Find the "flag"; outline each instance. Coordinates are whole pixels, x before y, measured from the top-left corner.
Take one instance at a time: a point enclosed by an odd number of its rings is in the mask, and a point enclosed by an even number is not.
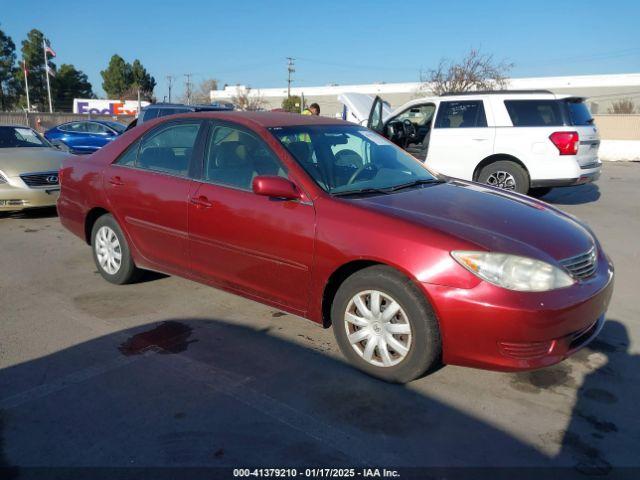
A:
[[[51,47],[45,42],[45,52],[49,54],[50,57],[56,57],[56,55],[55,51],[53,51]]]
[[[27,77],[29,73],[29,71],[27,67],[26,60],[23,60],[23,72],[25,77]]]
[[[49,76],[54,77],[56,76],[56,74],[55,70],[48,65],[46,67],[47,72]]]

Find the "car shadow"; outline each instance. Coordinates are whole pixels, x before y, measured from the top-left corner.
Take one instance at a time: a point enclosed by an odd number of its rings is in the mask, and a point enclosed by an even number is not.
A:
[[[9,478],[32,474],[31,465],[45,466],[54,476],[67,466],[66,478],[77,478],[77,467],[102,467],[102,473],[113,476],[133,467],[163,468],[162,475],[175,474],[188,467],[203,467],[202,478],[215,478],[212,468],[317,466],[322,467],[432,467],[442,474],[441,467],[465,467],[463,478],[484,478],[492,473],[478,468],[503,467],[494,473],[533,474],[533,478],[543,478],[547,472],[528,468],[564,465],[560,479],[595,470],[608,472],[612,469],[601,448],[593,447],[584,430],[602,433],[599,443],[611,438],[603,433],[613,427],[601,423],[598,402],[616,408],[610,399],[622,393],[590,385],[617,373],[594,373],[585,381],[559,456],[551,457],[486,421],[406,386],[388,384],[361,374],[333,357],[280,337],[277,325],[260,330],[215,319],[171,319],[100,337],[45,356],[0,370],[0,475]],[[594,346],[613,358],[607,368],[630,368],[631,357],[622,353],[620,343],[608,336],[619,327],[610,321],[605,339]],[[425,478],[425,472],[415,472],[401,478]],[[136,478],[148,478],[143,468]],[[195,471],[188,478],[200,478]],[[89,468],[85,475],[97,474]]]
[[[14,212],[0,212],[0,218],[28,219],[47,218],[52,218],[58,216],[56,206],[50,207],[32,208],[20,211]]]
[[[601,196],[598,184],[591,183],[582,185],[570,187],[554,188],[547,194],[539,198],[548,203],[556,205],[575,205],[589,203],[597,201]]]
[[[627,438],[627,432],[630,412],[637,412],[637,400],[640,396],[638,377],[640,370],[640,355],[630,353],[630,340],[627,327],[619,321],[610,319],[606,323],[599,337],[584,349],[573,356],[574,360],[590,363],[595,352],[598,366],[587,375],[578,389],[571,419],[562,441],[562,449],[558,457],[574,464],[576,469],[585,474],[602,476],[610,473],[613,468],[611,456],[627,451],[632,453],[630,465],[637,468],[640,463],[638,438]]]

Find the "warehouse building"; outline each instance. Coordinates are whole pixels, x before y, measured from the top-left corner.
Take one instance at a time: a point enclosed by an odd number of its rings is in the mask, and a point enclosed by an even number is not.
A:
[[[640,72],[632,74],[617,74],[547,77],[515,78],[509,80],[508,89],[544,89],[563,94],[568,93],[589,98],[588,102],[593,114],[608,114],[613,102],[629,98],[640,111]],[[424,84],[416,82],[410,83],[384,83],[349,85],[335,85],[312,87],[291,87],[291,95],[304,96],[307,105],[314,102],[319,103],[323,115],[334,116],[341,113],[342,107],[337,98],[340,93],[355,92],[381,96],[395,108],[412,99],[430,95]],[[282,100],[287,97],[287,87],[281,88],[250,89],[250,95],[258,95],[262,97],[266,109],[281,108]],[[212,101],[229,101],[240,93],[246,92],[246,86],[227,86],[222,90],[215,90],[210,93]]]

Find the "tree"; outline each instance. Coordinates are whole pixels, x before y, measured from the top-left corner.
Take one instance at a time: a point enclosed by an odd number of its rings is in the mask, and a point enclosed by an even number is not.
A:
[[[135,99],[137,99],[137,90],[140,89],[140,95],[142,100],[153,101],[153,93],[156,83],[154,77],[149,74],[140,61],[136,59],[131,66],[131,74],[132,78],[131,87],[133,87],[135,91]]]
[[[118,99],[122,98],[124,94],[131,86],[133,81],[133,77],[131,67],[123,58],[116,54],[114,54],[110,60],[107,69],[100,72],[103,79],[102,86],[108,97],[114,99]]]
[[[285,111],[293,113],[301,113],[301,104],[302,102],[301,97],[294,95],[283,99],[281,106]]]
[[[16,60],[15,47],[15,42],[0,29],[0,109],[6,111],[13,108],[17,99],[19,86],[16,77],[17,76],[15,64]]]
[[[192,103],[199,104],[211,104],[211,96],[210,92],[218,89],[218,81],[212,78],[208,78],[210,79],[203,80],[192,94],[191,99]]]
[[[508,84],[508,72],[513,68],[513,64],[505,61],[496,63],[492,55],[485,54],[476,49],[471,49],[460,62],[456,63],[446,59],[441,59],[436,69],[429,70],[420,78],[423,83],[421,90],[429,91],[436,95],[477,90],[485,90],[504,89]]]
[[[92,85],[89,83],[87,75],[73,66],[68,64],[62,64],[58,70],[55,78],[52,79],[52,93],[54,106],[56,110],[67,111],[71,111],[73,106],[73,98],[93,98]]]
[[[254,93],[250,87],[238,88],[236,95],[231,97],[231,101],[238,110],[245,111],[253,111],[262,110],[266,103],[261,95],[259,91],[255,92]]]
[[[44,64],[44,59],[43,44],[44,36],[42,32],[36,29],[32,29],[27,35],[26,39],[22,41],[21,46],[22,57],[26,62],[28,73],[29,91],[30,103],[41,110],[45,110],[45,105],[48,105],[48,100],[46,82],[46,70]],[[24,85],[24,73],[22,67],[15,69],[15,78],[20,84]],[[51,69],[55,71],[55,64],[49,59],[48,64]]]
[[[607,110],[609,114],[632,114],[636,113],[636,107],[634,103],[630,98],[624,98],[620,100],[612,103],[611,107]]]

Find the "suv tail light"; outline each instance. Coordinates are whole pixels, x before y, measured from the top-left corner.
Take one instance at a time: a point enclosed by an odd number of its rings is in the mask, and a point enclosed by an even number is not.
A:
[[[576,155],[578,151],[579,141],[579,136],[577,132],[563,132],[555,132],[551,134],[549,138],[553,144],[557,147],[560,155]]]

